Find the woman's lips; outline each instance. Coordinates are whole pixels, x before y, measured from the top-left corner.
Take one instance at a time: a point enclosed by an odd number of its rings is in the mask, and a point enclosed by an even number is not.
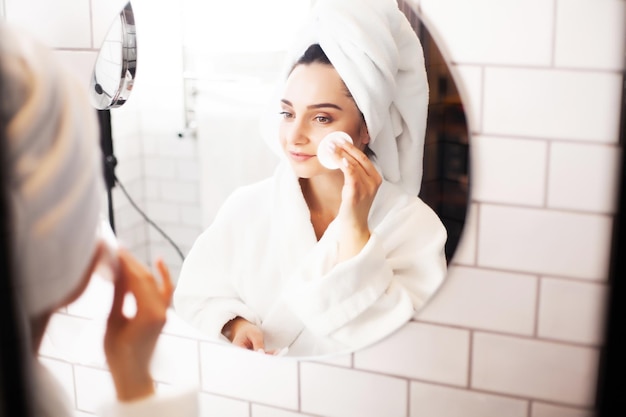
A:
[[[290,151],[289,153],[292,160],[296,161],[297,162],[305,162],[314,157],[315,155],[308,154],[306,153],[296,152]]]

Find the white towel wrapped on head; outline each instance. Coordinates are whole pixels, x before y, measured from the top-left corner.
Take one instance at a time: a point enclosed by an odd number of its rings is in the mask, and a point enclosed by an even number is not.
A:
[[[424,140],[428,102],[428,86],[421,43],[405,16],[399,9],[396,0],[318,0],[313,6],[309,16],[288,53],[283,80],[287,78],[288,71],[311,44],[319,44],[348,88],[365,118],[370,136],[370,147],[376,155],[376,161],[385,179],[401,186],[412,195],[417,195],[420,189],[422,173]],[[276,132],[265,139],[276,142]]]
[[[97,228],[99,224],[104,191],[101,154],[98,144],[99,132],[94,108],[90,105],[85,88],[64,67],[47,47],[0,23],[0,73],[3,89],[0,99],[0,114],[7,119],[6,134],[7,166],[10,177],[9,190],[9,202],[11,206],[15,281],[19,298],[29,316],[35,316],[56,307],[77,289],[85,273],[97,243]]]

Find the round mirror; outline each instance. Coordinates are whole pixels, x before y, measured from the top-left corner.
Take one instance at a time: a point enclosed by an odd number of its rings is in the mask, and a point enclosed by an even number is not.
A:
[[[125,103],[131,91],[135,77],[137,57],[136,37],[134,15],[129,1],[119,14],[119,19],[114,20],[102,45],[95,64],[90,85],[90,94],[92,105],[97,109],[102,110],[119,107]]]
[[[406,302],[403,319],[392,323],[382,321],[380,311],[389,311],[412,297],[408,292],[350,320],[344,320],[340,307],[324,316],[324,324],[342,322],[320,339],[314,329],[306,327],[300,307],[326,289],[321,286],[327,282],[329,298],[334,297],[331,281],[355,275],[360,283],[385,279],[371,268],[357,271],[357,261],[320,272],[326,266],[309,264],[312,278],[320,286],[296,293],[285,305],[280,295],[286,288],[281,285],[293,276],[283,270],[294,270],[322,251],[327,241],[317,240],[307,221],[312,214],[306,212],[284,215],[271,224],[271,235],[256,232],[253,228],[241,228],[241,224],[266,224],[266,190],[261,190],[254,201],[235,223],[217,214],[234,190],[244,185],[254,187],[274,172],[276,159],[259,136],[258,125],[264,114],[265,98],[282,64],[273,65],[283,55],[265,42],[261,51],[246,43],[227,48],[220,42],[213,47],[207,39],[232,39],[225,34],[211,37],[207,31],[216,30],[218,22],[234,33],[252,31],[251,22],[241,23],[240,13],[233,12],[232,21],[222,8],[218,14],[197,5],[192,14],[201,22],[183,27],[194,34],[185,51],[185,68],[187,93],[185,114],[191,115],[198,130],[192,140],[197,140],[199,162],[201,167],[200,189],[203,223],[213,229],[203,236],[215,236],[223,229],[223,235],[215,240],[200,238],[187,257],[178,281],[174,305],[179,315],[213,340],[230,343],[236,326],[249,324],[229,319],[235,316],[253,317],[263,334],[270,352],[296,357],[316,357],[356,350],[381,340],[408,321],[427,303],[441,281],[437,281],[415,305]],[[399,3],[422,44],[430,93],[425,138],[422,186],[419,196],[437,215],[447,233],[445,245],[446,262],[452,259],[464,224],[468,203],[468,165],[469,137],[463,105],[451,73],[434,40],[408,3]],[[403,236],[425,236],[424,222],[418,226],[400,220]],[[276,16],[262,16],[251,12],[262,26],[283,27],[273,23]],[[444,272],[423,267],[418,276],[426,281]],[[386,262],[384,244],[381,249],[362,258]],[[421,251],[412,249],[404,266],[417,264]],[[394,285],[379,301],[403,286],[394,274]],[[299,98],[285,93],[282,102],[296,103]],[[311,99],[306,103],[330,103],[336,97],[328,95],[324,101]],[[280,234],[281,245],[273,245],[273,238]],[[427,264],[439,254],[429,252]],[[236,213],[231,201],[227,213]],[[402,267],[398,266],[394,273],[403,274]],[[355,284],[345,292],[358,291]],[[213,16],[214,22],[207,24],[207,16]],[[293,306],[295,298],[303,303]]]

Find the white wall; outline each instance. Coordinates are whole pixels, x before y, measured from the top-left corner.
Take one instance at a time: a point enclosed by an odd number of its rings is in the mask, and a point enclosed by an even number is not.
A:
[[[158,347],[154,374],[161,388],[188,383],[200,385],[203,415],[243,417],[346,416],[591,417],[607,289],[609,243],[615,203],[619,154],[618,123],[624,53],[626,1],[618,0],[412,0],[446,55],[467,102],[472,138],[472,203],[465,232],[446,283],[419,318],[385,341],[365,351],[316,363],[260,357],[250,352],[229,350],[207,343],[172,315]],[[181,242],[190,242],[200,225],[196,142],[176,139],[181,119],[176,79],[171,78],[152,97],[137,84],[137,99],[116,112],[116,148],[120,153],[119,175],[140,197],[152,216]],[[95,281],[84,300],[55,316],[41,356],[67,387],[80,416],[88,416],[112,388],[104,362],[98,349],[103,316],[110,294],[107,284]],[[5,0],[6,19],[29,26],[85,75],[89,73],[103,24],[115,13],[95,13],[107,2],[98,0]],[[164,242],[154,244],[154,235],[128,208],[117,212],[126,237],[147,260],[162,252],[175,264],[176,257]],[[69,331],[79,335],[79,346],[92,346],[93,350],[77,350],[65,342]],[[150,64],[167,65],[173,74],[179,64],[177,60]],[[166,2],[151,2],[160,14]],[[140,63],[145,72],[138,76],[148,78],[149,64]]]

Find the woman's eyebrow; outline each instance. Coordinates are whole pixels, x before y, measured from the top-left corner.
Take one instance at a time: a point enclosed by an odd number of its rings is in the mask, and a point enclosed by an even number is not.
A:
[[[342,111],[343,109],[339,106],[333,103],[320,103],[318,104],[314,104],[307,106],[307,110],[308,109],[333,108]],[[281,102],[291,107],[293,107],[293,105],[290,101],[285,99],[281,99]]]
[[[328,108],[334,108],[341,111],[342,110],[344,110],[341,107],[335,104],[331,103],[318,103],[320,104],[315,104],[307,106],[307,109],[311,109]]]

